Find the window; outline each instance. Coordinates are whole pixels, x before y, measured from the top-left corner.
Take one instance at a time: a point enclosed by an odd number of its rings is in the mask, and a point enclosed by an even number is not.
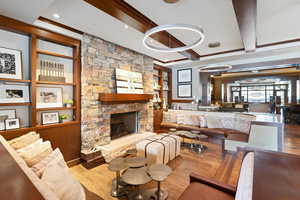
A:
[[[249,102],[255,102],[268,103],[276,96],[280,99],[281,103],[286,103],[287,99],[288,91],[288,84],[272,84],[260,85],[246,84],[248,85],[235,86],[231,86],[230,92],[231,92],[232,101]]]

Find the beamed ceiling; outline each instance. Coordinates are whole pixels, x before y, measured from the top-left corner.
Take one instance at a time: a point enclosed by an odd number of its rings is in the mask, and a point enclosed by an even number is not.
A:
[[[300,41],[300,27],[297,22],[300,17],[300,0],[294,0],[216,0],[180,0],[176,3],[169,4],[162,0],[42,0],[28,0],[24,1],[14,0],[0,0],[0,14],[33,24],[40,16],[84,32],[95,35],[109,41],[150,56],[164,62],[187,59],[197,60],[193,65],[201,65],[201,61],[207,64],[206,58],[238,52],[238,55],[218,59],[212,59],[213,62],[229,61],[236,58],[261,57],[268,55],[274,55],[274,47],[262,53],[258,50],[263,47],[276,45],[289,40],[293,42]],[[199,46],[189,51],[177,53],[162,53],[149,50],[142,45],[142,39],[146,31],[158,25],[184,23],[203,27],[206,40]],[[176,47],[191,43],[197,39],[196,34],[185,31],[174,30],[154,35],[153,44],[162,47],[170,46]],[[209,48],[209,43],[220,42],[221,46],[214,48]],[[53,17],[54,12],[60,15],[59,20]],[[284,54],[292,50],[288,49]],[[129,26],[126,30],[125,25]]]

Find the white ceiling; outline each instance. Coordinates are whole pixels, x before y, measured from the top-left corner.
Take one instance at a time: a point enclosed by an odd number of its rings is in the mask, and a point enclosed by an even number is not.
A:
[[[237,22],[231,0],[181,0],[177,3],[173,4],[168,4],[161,0],[124,0],[129,4],[141,12],[146,16],[159,25],[165,24],[184,23],[203,27],[205,36],[205,40],[203,44],[194,49],[199,55],[204,55],[217,52],[243,48],[243,44],[241,38]],[[192,42],[197,40],[197,36],[181,31],[172,31],[171,33],[177,38],[186,44],[192,43]],[[217,41],[221,42],[221,46],[217,48],[209,48],[208,43]]]
[[[300,38],[300,28],[299,24],[300,14],[300,0],[258,0],[257,9],[257,41],[258,45],[259,45],[293,39]]]
[[[0,0],[0,14],[6,16],[26,22],[32,24],[54,0]]]
[[[0,14],[21,20],[31,24],[40,16],[45,17],[75,28],[84,32],[98,36],[106,40],[120,45],[163,61],[174,60],[184,58],[180,53],[160,53],[151,51],[145,48],[141,43],[144,34],[130,27],[127,29],[124,28],[124,23],[116,19],[81,0],[0,0]],[[202,45],[194,49],[198,54],[203,55],[224,51],[243,48],[237,22],[232,4],[232,0],[181,0],[175,4],[167,4],[162,0],[124,0],[138,10],[157,24],[178,23],[186,23],[200,26],[204,29],[205,41]],[[258,45],[272,43],[292,39],[300,38],[300,27],[298,23],[300,16],[300,0],[258,0],[257,33],[257,41]],[[198,61],[193,62],[191,66],[198,66],[204,63],[221,62],[228,62],[236,60],[261,59],[274,55],[274,48],[261,52],[258,48],[256,53],[248,53],[240,52],[213,57],[205,57]],[[184,43],[189,44],[195,40],[196,36],[185,31],[171,31],[172,34]],[[297,53],[298,49],[292,48],[285,48],[275,52],[277,56]],[[207,48],[208,43],[217,41],[221,41],[221,46],[217,48]],[[53,19],[53,13],[57,13],[62,17],[59,19]],[[159,42],[154,41],[155,44],[162,46]]]

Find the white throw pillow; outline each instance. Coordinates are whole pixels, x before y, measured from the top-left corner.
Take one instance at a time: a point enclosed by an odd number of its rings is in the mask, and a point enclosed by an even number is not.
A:
[[[67,167],[62,167],[55,161],[50,162],[45,169],[41,179],[58,197],[61,200],[84,200],[86,199],[84,190],[80,183],[72,177]]]
[[[222,121],[218,116],[214,115],[207,115],[206,117],[207,123],[207,127],[210,128],[223,128],[223,124]]]
[[[207,123],[206,116],[204,115],[199,115],[199,124],[201,128],[206,128],[207,127]]]
[[[18,154],[19,153],[23,152],[28,151],[34,148],[38,145],[43,143],[43,139],[38,139],[37,141],[27,146],[17,150]]]

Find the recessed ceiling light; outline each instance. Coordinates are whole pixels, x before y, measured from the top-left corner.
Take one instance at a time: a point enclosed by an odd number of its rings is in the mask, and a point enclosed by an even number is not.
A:
[[[59,17],[61,16],[57,13],[54,13],[52,16],[57,19],[61,18]]]
[[[129,27],[126,23],[124,26],[125,29],[128,29]]]

